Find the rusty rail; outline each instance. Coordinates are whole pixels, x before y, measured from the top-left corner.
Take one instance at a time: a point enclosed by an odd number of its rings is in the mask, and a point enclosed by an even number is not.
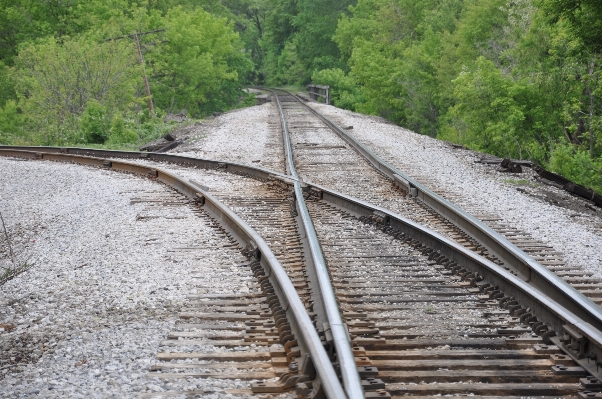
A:
[[[285,91],[289,95],[293,97],[302,105],[319,118],[337,134],[363,156],[378,170],[387,176],[411,195],[418,198],[437,213],[471,236],[516,272],[519,278],[548,296],[554,298],[565,307],[579,316],[602,329],[602,309],[578,291],[545,267],[481,221],[440,196],[383,160],[353,136],[295,96]]]
[[[307,312],[292,283],[284,269],[261,236],[227,207],[203,189],[168,172],[159,169],[137,164],[79,155],[74,155],[57,152],[53,153],[33,152],[0,148],[0,155],[24,158],[49,160],[75,163],[100,167],[110,170],[134,173],[152,177],[168,185],[200,205],[214,218],[227,227],[242,246],[255,248],[255,259],[259,261],[273,286],[288,320],[297,338],[301,356],[307,362],[312,362],[325,393],[328,398],[345,398],[346,396],[335,371]],[[250,172],[258,172],[262,174],[264,170]]]
[[[583,307],[582,294],[578,293],[573,297],[554,285],[554,279],[548,280],[549,286],[547,292],[534,286],[533,281],[527,281],[506,271],[495,264],[448,239],[401,216],[387,210],[317,185],[308,183],[302,190],[320,192],[323,199],[357,215],[373,215],[377,212],[386,215],[387,225],[399,230],[430,247],[442,259],[458,263],[478,274],[482,281],[500,289],[513,297],[539,319],[548,324],[560,337],[549,337],[551,341],[563,349],[580,365],[594,375],[602,377],[595,362],[589,362],[587,356],[594,356],[602,360],[602,320],[599,316],[600,311],[590,312],[590,307]],[[117,157],[124,155],[130,158],[150,158],[150,154],[104,150],[50,148],[53,153],[42,154],[38,152],[46,147],[18,147],[0,146],[0,155],[17,157],[50,159],[62,161],[74,161],[74,158],[60,157],[70,149],[92,155]],[[200,160],[164,154],[155,154],[164,161],[215,168],[219,167],[226,171],[245,174],[259,178],[276,178],[292,186],[294,180],[289,176],[256,167],[216,161]],[[105,159],[88,158],[85,164],[104,166]],[[138,170],[145,171],[150,168],[131,164],[132,172]],[[38,151],[27,151],[24,149],[33,149]],[[191,191],[199,192],[198,188]]]

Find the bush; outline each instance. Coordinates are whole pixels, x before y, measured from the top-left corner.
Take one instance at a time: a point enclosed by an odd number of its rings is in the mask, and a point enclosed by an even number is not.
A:
[[[88,101],[86,108],[82,114],[79,123],[85,142],[96,144],[102,144],[109,138],[111,126],[107,108],[105,107],[97,101],[95,99]]]
[[[64,38],[60,40],[48,38],[24,45],[15,61],[14,77],[20,105],[31,122],[30,130],[41,137],[36,138],[38,143],[60,145],[75,142],[104,143],[108,138],[111,119],[110,115],[120,110],[130,110],[135,100],[136,88],[139,81],[139,68],[135,53],[127,41],[97,42],[94,38],[82,36],[75,38]]]
[[[578,149],[574,149],[573,146],[567,143],[563,143],[555,146],[552,152],[547,166],[550,170],[563,176],[581,185],[602,193],[602,159],[592,160],[587,151],[583,151]]]
[[[0,144],[13,144],[16,138],[21,136],[22,128],[24,119],[23,115],[18,110],[17,103],[13,100],[8,100],[4,106],[5,107],[0,107]]]
[[[135,131],[131,129],[121,115],[118,114],[113,117],[111,124],[110,131],[110,135],[108,141],[109,144],[115,144],[136,143],[139,138]]]
[[[315,72],[312,76],[312,81],[316,84],[330,86],[331,98],[332,104],[338,107],[355,111],[358,104],[362,102],[363,98],[361,94],[361,89],[355,80],[352,76],[346,75],[344,71],[338,68],[326,69]]]

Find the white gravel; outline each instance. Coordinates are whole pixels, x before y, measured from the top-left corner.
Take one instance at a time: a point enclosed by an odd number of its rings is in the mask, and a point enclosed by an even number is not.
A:
[[[228,112],[217,117],[209,127],[205,129],[202,124],[189,143],[170,152],[178,153],[178,155],[233,162],[262,167],[285,173],[284,152],[277,109],[270,102],[262,105],[245,108]]]
[[[452,198],[454,202],[469,212],[482,212],[499,216],[512,226],[530,234],[536,239],[548,244],[564,254],[569,264],[577,265],[593,273],[602,278],[602,210],[577,213],[573,210],[553,205],[543,200],[541,191],[550,191],[561,197],[567,197],[566,193],[548,186],[542,187],[533,180],[533,172],[527,169],[525,174],[513,177],[496,171],[498,167],[474,163],[481,155],[471,151],[451,149],[447,143],[385,122],[379,118],[362,115],[317,103],[310,103],[313,107],[343,127],[354,126],[350,133],[384,159],[411,176]],[[529,184],[523,187],[524,193],[516,190],[521,179],[529,179]],[[582,199],[571,197],[568,201],[579,201],[585,203]]]
[[[0,366],[0,397],[13,398],[96,397],[135,397],[138,392],[155,392],[181,390],[205,390],[221,392],[228,388],[249,388],[249,381],[185,379],[169,382],[145,377],[150,365],[155,363],[160,343],[174,327],[179,308],[185,305],[187,295],[193,293],[228,293],[248,291],[247,280],[232,278],[240,272],[241,254],[233,248],[223,248],[230,242],[205,224],[189,205],[165,206],[151,200],[179,201],[179,196],[163,185],[133,176],[70,164],[0,158],[0,208],[19,259],[32,255],[33,267],[0,287],[0,324],[17,326],[9,331],[0,331],[0,346],[21,339],[24,343],[13,350],[33,358],[32,363],[5,359]],[[3,267],[9,262],[5,244],[0,241],[2,251],[0,261]],[[177,251],[178,247],[197,248],[188,255]],[[223,348],[207,346],[202,350],[223,352]],[[216,393],[211,397],[226,397]]]

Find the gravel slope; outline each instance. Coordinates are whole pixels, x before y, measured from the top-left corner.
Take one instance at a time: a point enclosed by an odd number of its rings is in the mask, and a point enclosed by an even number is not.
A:
[[[0,397],[13,398],[43,397],[106,398],[136,397],[137,392],[159,392],[169,390],[205,390],[216,393],[209,397],[223,397],[219,392],[229,388],[246,388],[250,382],[184,379],[168,382],[145,377],[150,365],[155,362],[160,343],[173,327],[180,307],[188,294],[208,292],[200,287],[204,279],[211,280],[211,292],[233,293],[248,290],[246,283],[240,286],[227,276],[235,274],[242,257],[237,250],[222,247],[230,243],[204,224],[189,205],[173,206],[182,198],[161,184],[129,175],[69,164],[0,158],[0,208],[19,259],[31,255],[32,268],[6,283],[0,290],[0,324],[6,328],[0,334]],[[5,267],[9,261],[4,240],[0,240],[0,263]],[[177,255],[177,247],[195,247],[194,257]],[[203,347],[204,351],[223,351],[223,348]],[[161,206],[162,201],[172,201],[172,206]],[[234,269],[229,275],[223,271]]]
[[[425,136],[391,124],[379,118],[354,113],[319,103],[311,103],[310,105],[343,127],[354,126],[349,132],[383,158],[401,170],[441,192],[446,196],[453,197],[453,201],[469,212],[483,212],[500,216],[510,224],[562,252],[569,264],[578,265],[602,278],[602,209],[598,208],[594,210],[585,206],[588,202],[555,188],[538,183],[534,178],[535,173],[526,167],[525,173],[514,176],[496,171],[499,167],[475,163],[483,155],[472,151],[454,149],[445,142]]]
[[[267,104],[235,110],[221,115],[207,123],[202,123],[192,132],[189,142],[171,151],[180,155],[216,160],[221,160],[263,167],[284,173],[285,169],[283,148],[277,109],[268,102]]]

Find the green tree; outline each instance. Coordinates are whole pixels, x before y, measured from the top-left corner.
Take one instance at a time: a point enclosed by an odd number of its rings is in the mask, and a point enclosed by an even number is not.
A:
[[[106,42],[100,43],[84,37],[76,39],[66,39],[61,43],[52,38],[28,46],[21,50],[16,60],[16,86],[21,106],[30,117],[33,124],[32,129],[41,132],[43,142],[47,144],[63,142],[70,139],[77,126],[77,119],[93,100],[107,108],[109,114],[132,105],[135,99],[135,94],[140,80],[136,57],[130,42]]]
[[[539,0],[539,3],[554,23],[564,19],[568,22],[567,26],[574,35],[582,40],[589,51],[597,53],[602,52],[602,3],[597,0]]]
[[[524,149],[523,137],[526,112],[524,97],[528,95],[528,88],[503,76],[500,70],[495,67],[494,63],[482,56],[477,59],[474,69],[463,71],[458,78],[454,80],[456,103],[449,113],[451,137],[472,147],[487,152],[515,158],[522,158]]]
[[[165,19],[166,43],[152,51],[147,58],[153,66],[155,76],[151,80],[152,92],[158,106],[170,112],[180,112],[184,110],[194,117],[202,116],[216,110],[234,106],[241,95],[239,78],[239,73],[243,74],[253,67],[241,49],[239,38],[225,18],[215,17],[201,9],[186,13],[181,7],[170,10]]]

